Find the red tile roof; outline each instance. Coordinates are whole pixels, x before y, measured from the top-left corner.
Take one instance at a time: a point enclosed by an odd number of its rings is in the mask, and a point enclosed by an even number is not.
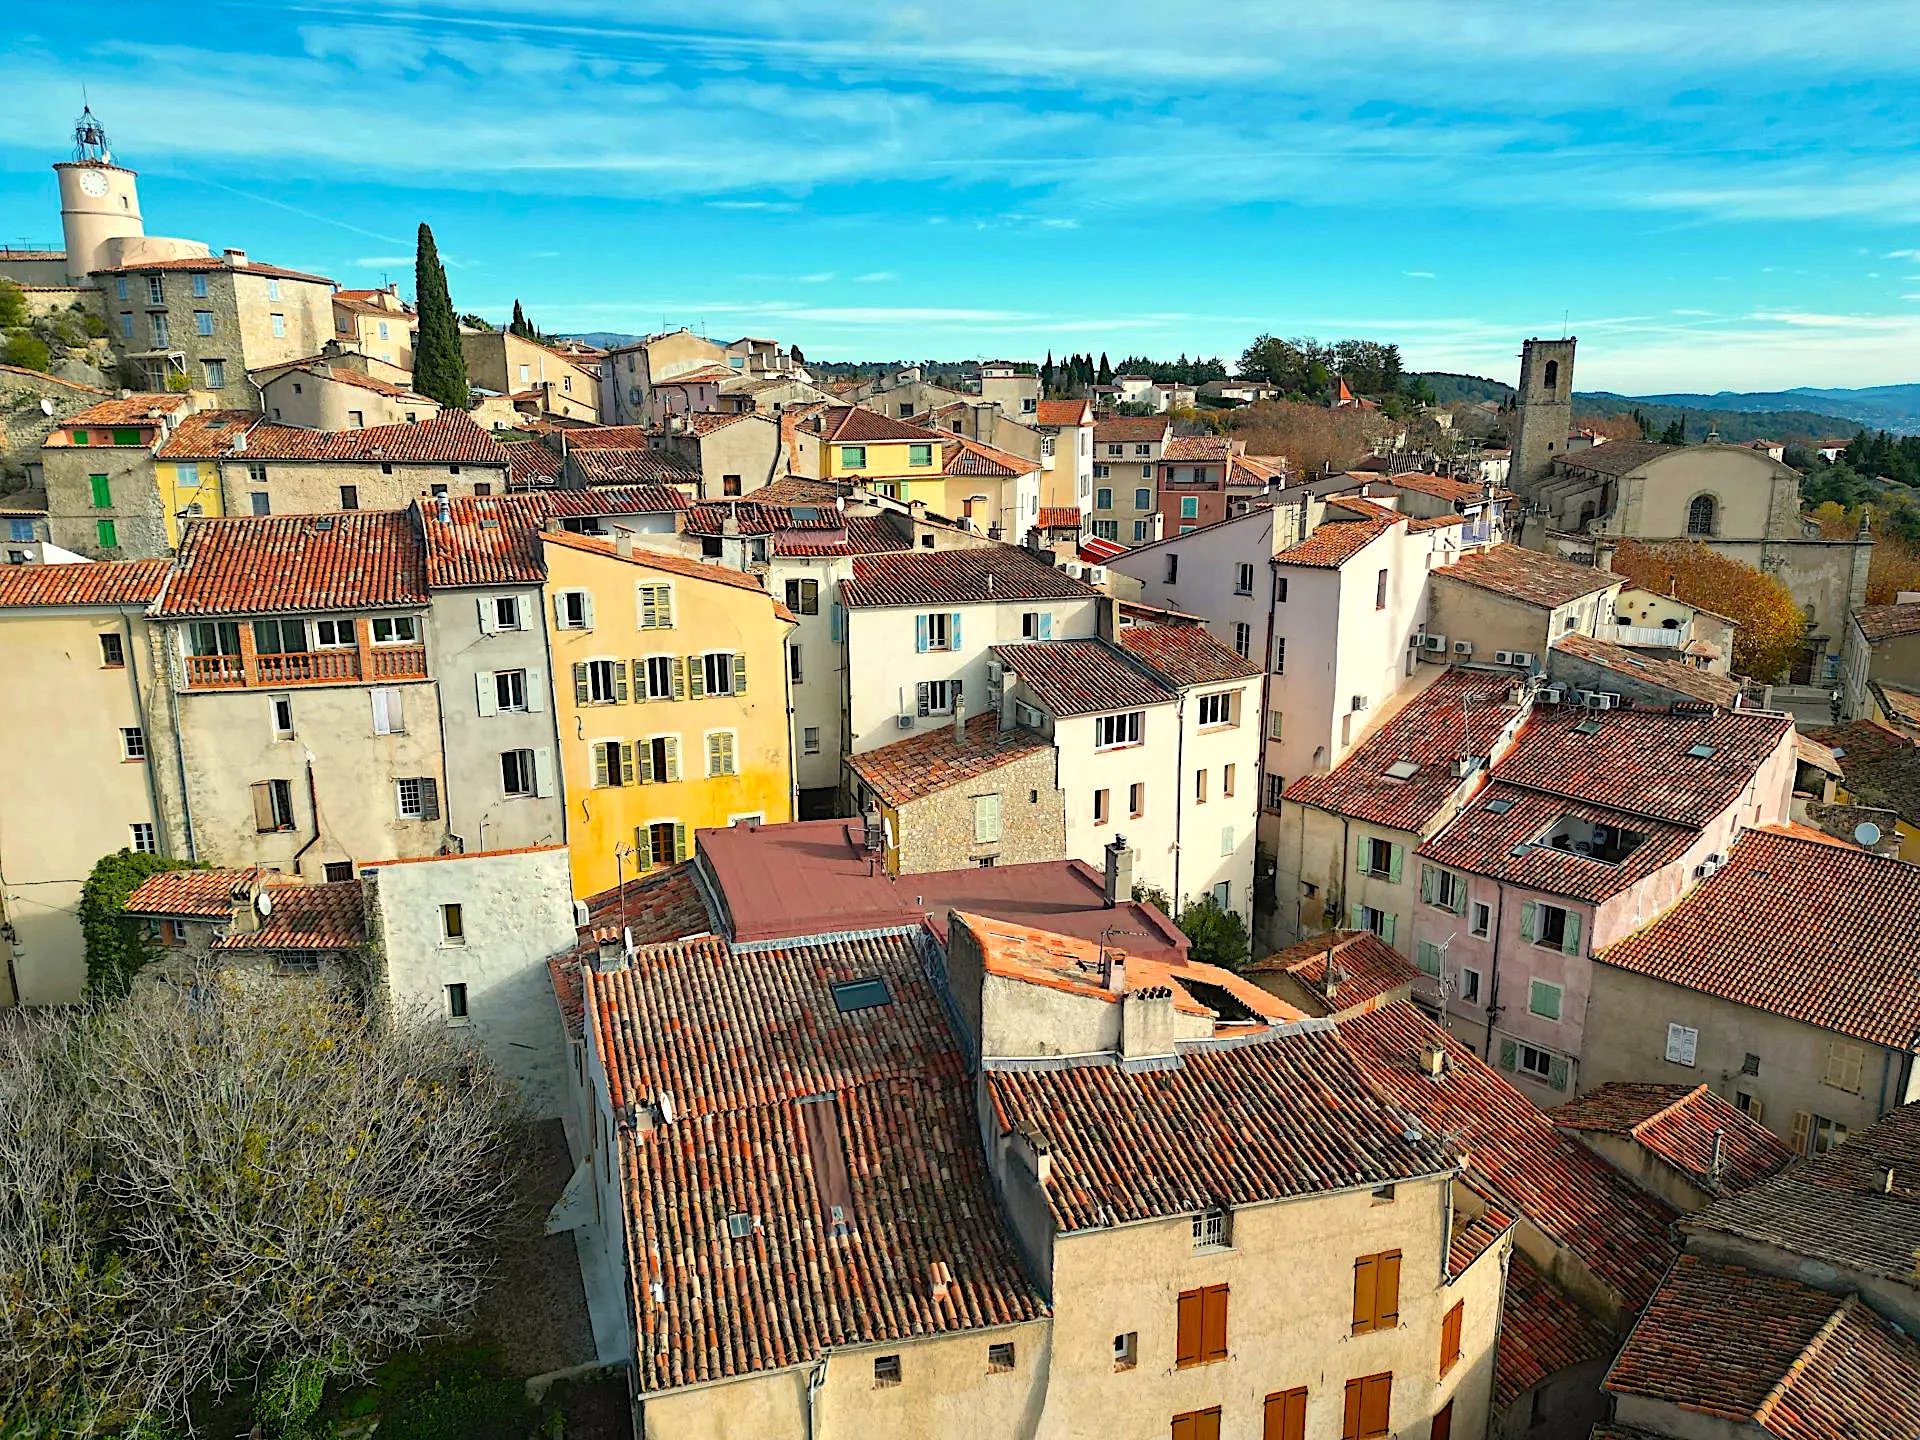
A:
[[[1654,922],[1596,955],[1602,963],[1903,1052],[1920,1030],[1920,934],[1912,920],[1920,911],[1920,867],[1853,848],[1764,828],[1747,832],[1730,849],[1725,863]]]
[[[1556,1246],[1573,1255],[1635,1311],[1650,1295],[1678,1248],[1668,1231],[1677,1214],[1665,1203],[1641,1191],[1569,1136],[1457,1037],[1449,1035],[1409,1004],[1394,1004],[1339,1022],[1340,1035],[1380,1093],[1436,1131],[1458,1137],[1477,1182],[1539,1229]],[[1446,1048],[1446,1071],[1436,1080],[1421,1067],[1422,1047],[1434,1044]]]
[[[275,379],[295,370],[314,377],[363,389],[391,398],[412,400],[432,404],[431,399],[401,385],[343,365],[328,364],[323,358],[311,357],[306,359],[282,362],[254,368],[248,372],[250,376],[269,376]]]
[[[1562,467],[1615,476],[1624,475],[1648,462],[1673,452],[1679,447],[1642,442],[1608,440],[1604,443],[1560,454],[1554,457]]]
[[[1487,757],[1503,732],[1520,715],[1520,707],[1511,699],[1515,676],[1451,667],[1331,772],[1297,779],[1285,792],[1287,802],[1308,805],[1401,830],[1420,831],[1468,781],[1452,774],[1452,763],[1464,754]],[[1388,768],[1404,761],[1419,766],[1406,780],[1389,777]]]
[[[1234,681],[1260,676],[1261,666],[1244,658],[1219,642],[1203,625],[1130,624],[1120,629],[1116,637],[1120,646],[1137,661],[1149,667],[1165,684],[1177,688]]]
[[[578,518],[642,514],[661,514],[687,510],[691,503],[684,491],[674,486],[642,484],[585,488],[561,488],[542,492],[550,513],[556,516]]]
[[[992,545],[974,548],[877,555],[856,559],[853,576],[841,583],[843,601],[851,608],[977,604],[1022,600],[1056,600],[1096,598],[1100,592],[1017,546]]]
[[[819,556],[852,556],[898,552],[912,549],[912,544],[881,515],[845,515],[844,520],[844,541],[833,538],[812,539],[791,533],[775,536],[774,554],[786,557]]]
[[[1411,986],[1419,977],[1416,966],[1369,931],[1335,931],[1306,939],[1245,967],[1246,974],[1284,972],[1324,996],[1330,955],[1336,987],[1333,996],[1324,1001],[1323,1011],[1345,1011]]]
[[[967,720],[965,746],[956,746],[951,725],[944,725],[850,757],[847,763],[888,806],[900,806],[990,773],[1016,760],[1053,748],[1050,739],[1020,727],[1000,730],[997,715],[989,711]]]
[[[716,383],[734,378],[736,373],[730,366],[716,363],[704,363],[653,381],[654,389],[689,384],[703,384]]]
[[[1574,1366],[1605,1358],[1613,1352],[1616,1342],[1609,1330],[1577,1305],[1515,1247],[1510,1261],[1495,1359],[1493,1394],[1496,1407],[1503,1409],[1547,1379]]]
[[[1239,1046],[1187,1049],[1174,1067],[1127,1071],[1115,1063],[1062,1064],[1055,1068],[987,1069],[987,1086],[1000,1132],[1043,1133],[1051,1147],[1051,1174],[1043,1188],[1056,1230],[1071,1233],[1341,1189],[1380,1185],[1448,1173],[1453,1166],[1445,1142],[1380,1102],[1335,1035],[1324,1029],[1286,1033]]]
[[[366,934],[363,892],[358,880],[323,884],[281,884],[268,880],[266,890],[272,909],[255,932],[230,934],[215,941],[212,948],[221,951],[291,950],[298,951],[353,949],[365,944]]]
[[[1170,422],[1165,415],[1141,416],[1100,415],[1096,417],[1095,436],[1096,446],[1111,443],[1133,444],[1161,442],[1169,438]]]
[[[147,606],[160,594],[171,563],[163,559],[0,566],[0,608],[56,607]]]
[[[558,454],[537,440],[530,439],[504,445],[508,457],[510,482],[520,485],[550,484],[558,479],[562,471],[564,462]]]
[[[1602,1385],[1605,1392],[1668,1404],[1788,1440],[1912,1436],[1920,1410],[1920,1344],[1875,1313],[1856,1295],[1837,1296],[1800,1282],[1689,1253],[1679,1259],[1628,1338]]]
[[[60,427],[75,428],[126,426],[144,423],[153,424],[154,412],[170,414],[185,407],[192,399],[190,395],[174,393],[137,393],[132,395],[99,401],[58,422]]]
[[[1385,482],[1396,488],[1410,491],[1457,504],[1478,504],[1485,500],[1485,487],[1479,482],[1420,472],[1391,474],[1385,477]],[[1513,492],[1495,487],[1494,498],[1498,500],[1514,499]],[[1380,477],[1368,476],[1368,480],[1378,483]]]
[[[637,544],[629,555],[621,555],[614,542],[577,534],[548,531],[539,536],[542,543],[615,558],[640,567],[754,592],[772,598],[756,575],[668,552],[651,550]]]
[[[1006,1228],[981,1153],[966,1065],[912,937],[902,935],[739,953],[716,939],[650,947],[621,972],[582,974],[586,1016],[605,1062],[615,1112],[673,1096],[674,1119],[639,1132],[623,1124],[617,1142],[637,1329],[635,1379],[644,1393],[806,1364],[836,1349],[1022,1322],[1048,1312]],[[879,980],[888,1002],[843,1014],[831,987],[852,980]]]
[[[568,450],[599,448],[642,448],[648,445],[654,432],[641,425],[572,426],[561,432]]]
[[[537,537],[550,511],[546,494],[451,498],[449,505],[450,522],[442,524],[433,505],[418,505],[425,542],[426,584],[435,589],[475,585],[538,584],[544,579]]]
[[[1467,553],[1454,563],[1433,573],[1537,606],[1553,608],[1625,582],[1624,576],[1552,557],[1540,552],[1505,543]]]
[[[1870,605],[1860,610],[1855,617],[1866,639],[1872,644],[1882,640],[1920,633],[1920,603]]]
[[[423,546],[414,514],[409,511],[358,511],[322,515],[206,518],[187,523],[173,572],[154,613],[163,618],[329,610],[424,607],[428,603]]]
[[[1794,1153],[1776,1136],[1703,1084],[1695,1086],[1618,1082],[1604,1085],[1550,1113],[1555,1123],[1568,1130],[1602,1132],[1626,1137],[1702,1189],[1723,1193],[1744,1188],[1790,1164]],[[1719,1140],[1719,1175],[1714,1174],[1716,1135]]]
[[[130,914],[223,921],[232,916],[234,889],[264,878],[265,873],[256,869],[178,869],[149,875],[123,902],[122,909]]]
[[[155,454],[164,458],[384,463],[470,464],[505,469],[509,463],[509,451],[461,410],[447,410],[416,422],[338,431],[312,430],[267,420],[248,410],[213,410],[187,416]]]
[[[1058,400],[1040,399],[1030,422],[1036,426],[1061,427],[1080,425],[1092,419],[1091,403],[1085,400]]]
[[[1226,437],[1212,436],[1175,436],[1168,441],[1162,451],[1162,459],[1170,461],[1227,461],[1233,453],[1231,443]]]
[[[1068,529],[1078,532],[1083,526],[1084,518],[1080,510],[1074,506],[1042,506],[1035,524],[1042,529]]]
[[[1039,471],[1040,464],[958,435],[947,435],[944,439],[942,474],[953,476],[972,476],[994,478],[1015,477]]]
[[[1909,737],[1876,722],[1862,719],[1842,726],[1808,731],[1809,737],[1827,746],[1840,763],[1843,773],[1842,786],[1855,802],[1893,810],[1910,824],[1920,824],[1920,748]]]
[[[835,506],[793,506],[762,503],[756,499],[693,503],[688,512],[686,527],[689,532],[716,535],[726,533],[727,522],[732,521],[737,534],[770,534],[781,531],[839,531],[845,522],[841,511]]]
[[[807,428],[820,435],[826,442],[838,444],[898,440],[937,441],[955,438],[948,433],[926,429],[859,406],[829,406],[806,420]]]
[[[1065,717],[1125,710],[1167,703],[1177,700],[1177,693],[1160,682],[1117,647],[1101,639],[1070,640],[1000,645],[993,647],[994,653],[1055,716]]]
[[[1447,1271],[1450,1278],[1457,1278],[1512,1230],[1515,1222],[1512,1217],[1492,1203],[1489,1196],[1479,1195],[1486,1207],[1480,1214],[1463,1222],[1464,1212],[1457,1207],[1454,1212],[1454,1229],[1448,1241]],[[1463,1182],[1466,1189],[1473,1189],[1470,1182]]]
[[[792,475],[784,475],[776,478],[753,492],[753,498],[764,503],[814,505],[833,505],[841,492],[834,483]]]
[[[1392,513],[1363,520],[1349,521],[1326,520],[1304,539],[1273,556],[1274,563],[1324,568],[1339,568],[1359,554],[1374,541],[1386,534],[1397,524],[1404,523],[1405,517]]]
[[[251,275],[316,283],[332,286],[336,283],[329,278],[254,261],[230,265],[224,255],[156,260],[99,269],[89,273],[100,274],[140,274],[163,271],[202,272],[208,273],[230,271],[237,275]]]
[[[1437,863],[1531,890],[1598,904],[1678,859],[1699,836],[1696,828],[1649,819],[1624,811],[1553,795],[1533,793],[1500,783],[1497,779],[1477,794],[1470,805],[1418,849],[1419,856]],[[1617,863],[1535,842],[1567,816],[1641,836],[1641,842]]]
[[[581,448],[570,455],[570,461],[588,485],[593,486],[667,482],[692,484],[699,480],[699,472],[669,452],[643,447],[633,448]]]
[[[1646,685],[1667,690],[1675,697],[1731,708],[1743,690],[1739,681],[1685,663],[1665,653],[1636,650],[1576,632],[1564,633],[1553,640],[1553,648],[1573,657]]]

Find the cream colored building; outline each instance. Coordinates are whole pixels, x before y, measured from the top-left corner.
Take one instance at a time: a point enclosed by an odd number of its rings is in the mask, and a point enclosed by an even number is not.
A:
[[[528,403],[542,417],[588,424],[598,423],[600,410],[598,378],[574,360],[537,341],[505,331],[462,331],[460,338],[471,386],[509,396],[517,405]]]
[[[260,389],[259,402],[267,417],[290,425],[319,430],[343,430],[416,422],[440,414],[439,403],[406,387],[344,364],[331,364],[323,360],[308,360],[255,372],[253,378]]]
[[[412,372],[414,343],[418,322],[411,306],[400,300],[396,286],[390,285],[382,289],[337,291],[332,298],[335,340],[408,375]]]

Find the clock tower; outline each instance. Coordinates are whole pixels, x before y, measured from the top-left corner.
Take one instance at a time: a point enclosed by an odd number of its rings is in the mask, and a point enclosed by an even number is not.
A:
[[[90,285],[90,272],[113,262],[104,252],[115,248],[113,241],[144,236],[144,227],[138,200],[135,171],[114,164],[104,129],[87,107],[75,125],[74,159],[54,165],[58,178],[69,284]]]

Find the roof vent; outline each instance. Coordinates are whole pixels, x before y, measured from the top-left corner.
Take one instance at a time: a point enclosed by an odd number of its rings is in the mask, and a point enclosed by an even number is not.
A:
[[[1386,778],[1397,781],[1405,781],[1417,774],[1420,768],[1419,763],[1408,759],[1400,759],[1389,765],[1384,772]]]

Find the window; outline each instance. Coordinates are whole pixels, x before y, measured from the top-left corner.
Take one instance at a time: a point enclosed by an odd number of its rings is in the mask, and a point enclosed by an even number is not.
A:
[[[1177,583],[1180,556],[1176,553],[1171,553],[1166,556],[1165,577],[1165,583],[1171,585]]]
[[[1439,1375],[1444,1378],[1462,1357],[1462,1335],[1464,1312],[1464,1301],[1456,1303],[1444,1316],[1441,1334],[1439,1364]]]
[[[1764,1105],[1757,1096],[1748,1091],[1735,1089],[1732,1096],[1734,1105],[1757,1124],[1762,1123],[1764,1114]]]
[[[290,695],[272,695],[270,699],[270,716],[275,737],[280,739],[289,738],[294,734],[294,726]]]
[[[1176,1335],[1176,1365],[1183,1368],[1224,1360],[1228,1354],[1226,1342],[1229,1286],[1221,1284],[1182,1292],[1178,1297]]]
[[[1825,1085],[1856,1095],[1861,1093],[1863,1070],[1866,1053],[1865,1047],[1840,1040],[1832,1040],[1828,1043],[1823,1081]]]
[[[1462,968],[1459,973],[1460,977],[1460,996],[1463,1001],[1477,1004],[1479,1001],[1482,977],[1480,972],[1474,969]]]
[[[1211,1210],[1194,1215],[1191,1219],[1191,1240],[1194,1251],[1229,1247],[1230,1223],[1228,1213],[1223,1210]]]
[[[741,495],[743,490],[742,476],[737,474],[728,474],[723,476],[723,496],[732,497],[737,497]]]
[[[954,687],[958,682],[932,681],[916,683],[916,713],[921,716],[951,714],[954,702]]]
[[[1470,932],[1473,936],[1485,938],[1490,932],[1491,920],[1490,906],[1484,902],[1473,902],[1470,907]]]
[[[380,687],[369,690],[372,715],[372,733],[376,735],[405,734],[406,730],[403,692],[396,688]]]
[[[1696,1064],[1698,1029],[1671,1023],[1667,1026],[1665,1058],[1668,1062],[1691,1067]]]
[[[1399,1321],[1398,1306],[1401,1253],[1398,1249],[1358,1257],[1354,1264],[1354,1279],[1352,1333],[1356,1335],[1397,1328]]]
[[[464,944],[465,938],[463,908],[460,903],[444,903],[440,907],[443,942],[450,944]]]
[[[1112,1351],[1115,1371],[1130,1370],[1137,1366],[1138,1358],[1138,1331],[1116,1334],[1113,1338]]]
[[[633,784],[633,757],[631,747],[617,740],[595,741],[590,748],[594,770],[592,783],[597,788]]]
[[[1183,496],[1180,500],[1180,519],[1198,519],[1198,496]]]
[[[518,749],[505,752],[500,755],[503,794],[509,797],[523,797],[533,795],[535,790],[534,765],[532,749]]]
[[[134,317],[131,312],[121,312],[120,317],[120,327],[123,338],[129,340],[133,339],[135,326]]]
[[[1117,541],[1119,530],[1119,524],[1118,520],[1102,519],[1097,519],[1092,522],[1093,537],[1113,541]]]
[[[1555,1083],[1556,1060],[1550,1052],[1535,1046],[1521,1044],[1517,1046],[1512,1068],[1531,1078],[1553,1084],[1558,1088],[1563,1087]],[[1514,1041],[1502,1041],[1503,1060],[1508,1046],[1514,1046]]]
[[[115,278],[115,289],[117,298],[123,301],[129,299],[129,283],[127,277],[120,276]]]
[[[1219,1440],[1221,1429],[1221,1408],[1217,1406],[1203,1410],[1187,1412],[1174,1416],[1171,1423],[1170,1440]]]
[[[821,741],[821,734],[820,727],[803,727],[803,754],[816,755],[820,753]]]
[[[1100,825],[1106,823],[1109,815],[1108,790],[1103,788],[1095,790],[1093,796],[1093,824]]]
[[[560,629],[592,629],[592,605],[590,595],[585,591],[571,590],[562,592],[555,596],[556,622]]]
[[[1237,768],[1236,764],[1227,764],[1222,767],[1222,779],[1221,792],[1224,797],[1232,797],[1235,792],[1235,784]],[[1231,846],[1224,850],[1222,854],[1231,854]]]
[[[1134,782],[1129,785],[1128,793],[1129,813],[1129,818],[1140,818],[1144,813],[1144,782]]]
[[[1308,1391],[1303,1387],[1268,1395],[1265,1399],[1261,1440],[1304,1440],[1306,1432],[1306,1410]]]
[[[254,784],[250,787],[257,833],[266,833],[290,830],[294,828],[294,820],[291,782],[284,779],[275,779]]]
[[[464,983],[450,983],[445,988],[448,1018],[451,1024],[465,1024],[469,1018],[467,988]]]
[[[1397,883],[1401,877],[1404,848],[1373,836],[1360,840],[1358,855],[1358,868],[1364,873],[1388,879]]]
[[[1451,1431],[1454,1401],[1450,1398],[1434,1415],[1429,1428],[1428,1440],[1451,1440]],[[1541,1392],[1535,1391],[1536,1400]]]
[[[281,298],[280,284],[278,278],[267,278],[267,299],[276,300]]]
[[[133,822],[130,826],[131,849],[138,854],[157,854],[157,833],[154,824],[147,822]]]
[[[339,487],[340,501],[340,508],[344,511],[354,511],[359,509],[358,502],[357,486],[351,485],[343,485]]]
[[[641,629],[655,629],[672,628],[674,623],[672,586],[668,584],[643,584],[636,586],[637,626]]]
[[[819,581],[812,579],[789,579],[784,583],[787,608],[796,614],[817,615],[819,608]]]
[[[1112,509],[1112,489],[1107,487],[1099,487],[1095,493],[1095,509]]]
[[[923,652],[949,651],[956,648],[957,614],[946,612],[934,612],[917,617],[918,635],[918,651]]]
[[[1242,658],[1249,658],[1251,645],[1251,626],[1245,622],[1236,622],[1234,629],[1234,650]]]
[[[844,468],[864,468],[867,463],[866,450],[864,446],[842,446],[841,451],[841,463]]]
[[[268,494],[260,492],[253,492],[250,496],[250,513],[256,516],[265,516],[271,513],[270,498]]]
[[[1153,493],[1150,487],[1137,487],[1134,492],[1134,509],[1139,510],[1149,510],[1153,508]]]
[[[1133,538],[1136,543],[1144,543],[1150,539],[1150,523],[1145,520],[1136,520],[1133,524]]]
[[[640,743],[637,748],[641,768],[640,781],[647,784],[676,782],[682,779],[678,736],[665,735],[653,737]]]
[[[909,462],[910,467],[922,468],[931,466],[933,462],[932,447],[931,443],[915,443],[909,445]]]
[[[364,411],[358,410],[348,410],[349,428],[364,428]],[[437,485],[434,489],[435,494],[446,494],[445,488]]]
[[[209,389],[220,389],[225,387],[224,359],[207,359],[202,362],[205,386]]]
[[[853,1013],[861,1010],[889,1005],[892,997],[883,978],[870,977],[856,980],[834,983],[830,988],[837,1010],[841,1013]]]
[[[162,276],[149,274],[146,278],[148,294],[148,303],[152,305],[159,305],[164,303],[164,293],[162,283]]]
[[[1793,1114],[1790,1143],[1797,1152],[1806,1155],[1817,1155],[1826,1153],[1846,1138],[1848,1127],[1833,1120],[1808,1111],[1798,1111]]]
[[[1522,935],[1533,943],[1558,949],[1567,954],[1579,953],[1581,922],[1578,915],[1561,907],[1527,902],[1522,907]]]
[[[576,702],[586,704],[611,704],[625,701],[627,697],[625,663],[604,659],[598,659],[575,665]],[[580,683],[584,675],[584,692]]]
[[[153,345],[157,348],[166,348],[170,343],[168,316],[164,313],[150,314],[150,330]]]
[[[635,700],[670,700],[676,698],[684,683],[676,684],[678,661],[672,656],[656,655],[633,661],[633,677]]]
[[[124,668],[125,662],[122,638],[119,634],[103,633],[98,637],[102,656],[102,667],[107,668]]]
[[[211,311],[201,310],[195,310],[194,315],[196,334],[203,337],[211,337],[214,332],[214,316]]]
[[[1140,710],[1098,717],[1094,720],[1096,749],[1105,749],[1140,743],[1142,738],[1144,714]]]
[[[736,695],[745,693],[743,656],[725,652],[711,652],[702,657],[704,690],[707,695]]]
[[[319,648],[355,648],[357,643],[354,619],[347,617],[324,617],[314,620],[315,645]]]
[[[1201,727],[1232,725],[1233,721],[1233,706],[1234,694],[1229,691],[1199,696],[1198,722]]]
[[[873,1362],[874,1388],[882,1388],[896,1386],[902,1382],[901,1361],[900,1356],[896,1354],[876,1357]]]
[[[275,338],[284,338],[286,334],[286,316],[281,313],[272,313],[270,317],[271,333]]]
[[[1051,640],[1052,618],[1050,612],[1028,611],[1022,613],[1022,638],[1030,640]]]
[[[413,644],[418,642],[418,622],[414,616],[394,616],[390,617],[374,617],[370,623],[372,641],[376,644]]]
[[[1421,973],[1434,978],[1439,978],[1442,974],[1444,951],[1442,945],[1425,940],[1419,940],[1416,945],[1416,965]]]
[[[1375,610],[1384,610],[1386,606],[1388,579],[1388,570],[1383,568],[1378,571],[1376,579]]]
[[[973,796],[973,830],[975,843],[993,843],[1002,839],[1002,820],[1001,797],[997,792]]]
[[[1275,637],[1272,665],[1272,673],[1279,675],[1285,675],[1286,645],[1285,637]]]
[[[1266,785],[1265,808],[1272,812],[1278,812],[1283,808],[1285,783],[1284,776],[1270,773],[1266,777]]]
[[[1207,771],[1204,767],[1195,771],[1194,796],[1196,804],[1204,804],[1207,799]]]
[[[95,474],[89,476],[92,507],[98,509],[111,509],[113,504],[109,476],[102,474]]]
[[[139,727],[122,727],[120,733],[124,759],[130,761],[138,761],[147,759],[147,748],[143,729]]]
[[[707,775],[712,778],[738,775],[736,752],[736,739],[733,731],[709,732],[706,738],[707,748]]]
[[[1465,913],[1467,887],[1465,877],[1435,866],[1423,866],[1421,874],[1422,898],[1424,902],[1455,914]]]
[[[400,819],[435,820],[439,819],[438,781],[430,777],[404,777],[396,780],[396,812]]]
[[[1528,1012],[1538,1017],[1556,1021],[1562,1018],[1564,995],[1563,987],[1549,982],[1535,978],[1530,980]]]
[[[987,1373],[1006,1373],[1015,1370],[1015,1346],[1013,1342],[996,1342],[988,1345]]]
[[[389,322],[383,320],[377,321],[377,335],[379,339],[385,340],[390,338]]]
[[[1744,1054],[1740,1074],[1757,1077],[1760,1073],[1761,1060],[1757,1054],[1746,1052]]]
[[[1691,501],[1688,512],[1687,531],[1690,535],[1710,536],[1714,534],[1717,507],[1715,499],[1709,495],[1699,495]]]

